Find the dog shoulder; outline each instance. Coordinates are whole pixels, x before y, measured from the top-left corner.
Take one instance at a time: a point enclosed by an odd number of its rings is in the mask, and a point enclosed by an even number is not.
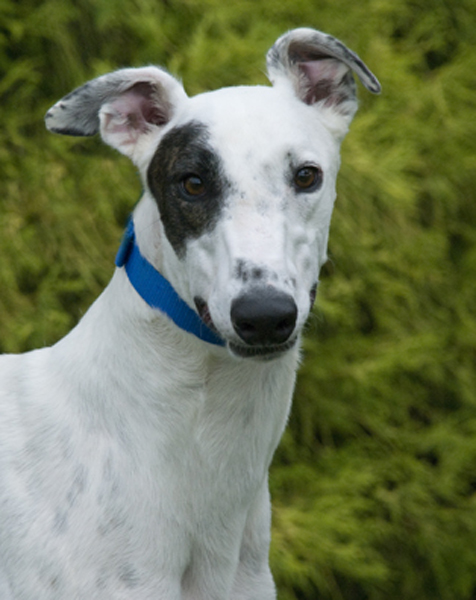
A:
[[[6,456],[21,455],[22,444],[34,433],[35,429],[41,427],[41,421],[40,417],[43,410],[41,407],[47,404],[51,386],[48,382],[48,371],[45,367],[50,349],[46,348],[21,354],[9,354],[0,356],[0,461]]]

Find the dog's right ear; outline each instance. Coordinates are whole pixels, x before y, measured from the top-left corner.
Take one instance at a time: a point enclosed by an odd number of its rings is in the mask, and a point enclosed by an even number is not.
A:
[[[142,140],[168,123],[179,105],[186,100],[187,96],[181,84],[167,72],[155,67],[123,69],[97,78],[76,89],[55,104],[46,114],[45,123],[49,130],[60,134],[78,136],[91,136],[99,132],[105,142],[135,161],[136,151]]]

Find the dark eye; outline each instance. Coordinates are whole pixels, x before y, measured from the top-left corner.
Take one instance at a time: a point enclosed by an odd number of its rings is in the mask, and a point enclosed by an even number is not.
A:
[[[322,180],[323,176],[321,169],[313,166],[307,166],[302,168],[301,168],[295,173],[294,180],[294,185],[298,191],[313,191],[318,188],[322,184]]]
[[[204,195],[206,191],[206,187],[203,181],[199,176],[195,175],[187,175],[182,181],[182,187],[186,195],[190,197],[199,197]]]

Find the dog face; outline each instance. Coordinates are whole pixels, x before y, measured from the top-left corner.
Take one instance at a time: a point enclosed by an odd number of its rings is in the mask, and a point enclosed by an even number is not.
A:
[[[168,245],[167,265],[178,262],[167,276],[208,323],[216,328],[235,353],[245,356],[268,355],[291,347],[309,312],[317,283],[319,268],[326,257],[327,236],[335,193],[335,180],[338,164],[338,143],[321,121],[319,112],[297,100],[293,95],[281,93],[275,89],[258,87],[220,90],[193,98],[179,120],[161,139],[147,169],[147,186],[158,207]]]
[[[189,98],[177,80],[157,68],[127,69],[98,78],[67,96],[50,110],[45,119],[50,130],[73,135],[91,135],[99,130],[104,140],[131,158],[141,171],[145,191],[143,201],[153,206],[157,216],[144,235],[156,237],[149,245],[160,249],[153,261],[182,297],[227,342],[232,353],[244,357],[274,358],[293,346],[314,302],[320,266],[325,262],[330,221],[335,195],[335,182],[339,164],[339,147],[357,107],[351,70],[355,71],[366,87],[377,94],[380,85],[361,61],[334,38],[313,30],[299,28],[280,38],[268,53],[268,71],[273,87],[239,87],[223,89]]]

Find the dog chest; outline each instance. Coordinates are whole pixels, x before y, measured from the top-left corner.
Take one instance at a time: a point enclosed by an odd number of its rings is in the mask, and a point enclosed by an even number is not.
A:
[[[91,351],[79,338],[87,335],[89,317],[72,337],[76,350],[73,356],[68,349],[69,341],[65,338],[57,350],[46,350],[12,358],[7,386],[9,411],[2,423],[9,435],[3,436],[4,477],[5,489],[0,489],[5,535],[0,542],[0,556],[23,566],[17,585],[24,586],[26,596],[44,590],[44,598],[71,597],[80,588],[85,598],[122,597],[119,590],[127,590],[127,599],[148,597],[145,590],[158,588],[157,577],[166,576],[180,582],[184,576],[190,589],[205,576],[202,565],[210,563],[210,556],[221,557],[229,574],[235,571],[249,508],[265,485],[267,468],[286,422],[294,379],[294,361],[288,357],[279,364],[222,362],[210,357],[207,370],[188,363],[181,372],[181,381],[171,382],[172,367],[148,368],[145,356],[140,357],[143,375],[138,385],[133,357],[119,369],[121,377],[103,379],[107,367],[101,363],[99,355],[90,357],[88,381],[85,385],[80,348]],[[76,370],[69,366],[64,377],[65,361],[75,358]],[[22,545],[9,546],[13,539],[23,539]],[[189,372],[189,381],[184,381],[183,372]],[[156,388],[155,398],[150,397],[150,389]],[[21,374],[30,373],[26,381]]]

